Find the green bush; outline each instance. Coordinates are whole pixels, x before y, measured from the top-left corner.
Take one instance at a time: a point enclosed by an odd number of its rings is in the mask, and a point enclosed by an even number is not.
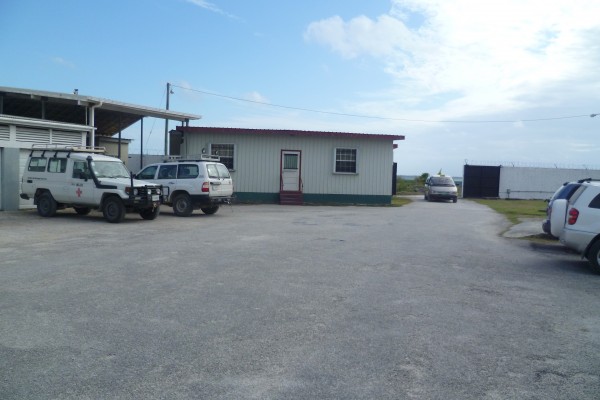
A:
[[[425,180],[429,177],[429,173],[424,173],[414,179],[409,180],[398,177],[397,178],[396,194],[402,194],[406,195],[413,194],[418,194],[422,193]]]

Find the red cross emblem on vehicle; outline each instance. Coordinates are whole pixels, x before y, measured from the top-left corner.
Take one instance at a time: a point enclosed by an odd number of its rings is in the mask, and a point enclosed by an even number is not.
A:
[[[82,192],[81,188],[77,188],[76,193],[78,197],[81,197]]]

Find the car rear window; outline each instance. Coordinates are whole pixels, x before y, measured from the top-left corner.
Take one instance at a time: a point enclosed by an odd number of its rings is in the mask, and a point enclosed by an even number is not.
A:
[[[570,199],[575,192],[581,185],[579,184],[567,184],[567,185],[563,187],[563,189],[559,191],[554,200],[557,199]]]
[[[219,177],[218,171],[216,165],[214,164],[208,164],[206,165],[209,178],[216,179],[220,178]]]
[[[221,164],[216,164],[217,169],[221,179],[228,179],[231,177],[228,169],[225,165]]]

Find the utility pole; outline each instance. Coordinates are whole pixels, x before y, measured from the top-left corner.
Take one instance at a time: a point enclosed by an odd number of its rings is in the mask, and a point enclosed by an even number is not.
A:
[[[169,156],[169,135],[168,128],[169,120],[165,118],[165,126],[164,147],[164,152],[165,156]],[[171,89],[171,85],[167,81],[166,106],[166,110],[169,110],[169,104]]]

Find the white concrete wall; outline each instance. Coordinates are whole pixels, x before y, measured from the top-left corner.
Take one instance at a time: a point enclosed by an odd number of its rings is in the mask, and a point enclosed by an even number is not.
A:
[[[588,178],[600,179],[600,170],[572,169],[535,168],[523,167],[509,167],[503,166],[500,171],[499,194],[499,198],[524,199],[549,199],[559,186],[565,182]]]
[[[165,157],[164,155],[144,155],[142,162],[144,167],[140,167],[140,163],[141,155],[139,154],[129,154],[126,163],[127,168],[132,172],[136,173],[140,171],[147,165],[155,163],[159,163],[164,161]]]
[[[0,177],[0,210],[10,211],[34,206],[32,201],[20,199],[20,183],[24,165],[32,145],[39,145],[50,144],[80,146],[85,145],[86,133],[83,127],[77,125],[60,123],[42,120],[2,116],[0,120],[0,150],[1,154]]]

